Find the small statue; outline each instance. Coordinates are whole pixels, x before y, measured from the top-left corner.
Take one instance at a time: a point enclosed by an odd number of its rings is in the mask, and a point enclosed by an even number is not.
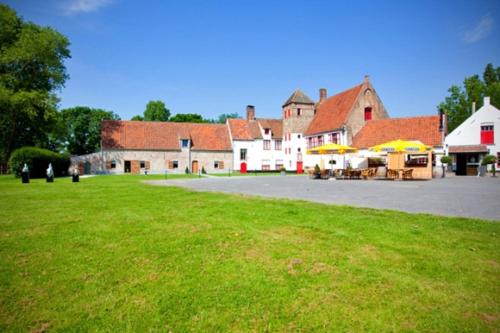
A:
[[[77,166],[74,166],[72,173],[72,182],[79,182],[79,170]]]
[[[51,163],[49,163],[49,165],[46,171],[46,181],[49,182],[53,182],[54,180],[54,174],[53,169]]]
[[[29,183],[29,169],[26,163],[25,163],[23,167],[21,175],[22,177],[22,183]]]

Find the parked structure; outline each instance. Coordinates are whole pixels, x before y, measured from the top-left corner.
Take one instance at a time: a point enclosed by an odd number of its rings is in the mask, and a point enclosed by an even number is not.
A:
[[[446,151],[453,159],[453,169],[457,175],[477,175],[480,164],[483,157],[488,154],[495,155],[500,160],[500,145],[495,142],[495,138],[499,138],[500,118],[500,110],[490,104],[490,98],[485,96],[483,106],[473,114],[446,137],[445,142]],[[500,163],[497,159],[496,170],[500,170]]]

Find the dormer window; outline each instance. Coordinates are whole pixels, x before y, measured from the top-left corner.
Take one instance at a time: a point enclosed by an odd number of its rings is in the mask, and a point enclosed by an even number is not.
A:
[[[372,118],[372,108],[370,107],[366,107],[364,110],[364,120],[367,121],[371,120]]]
[[[267,135],[271,134],[270,133],[270,129],[269,128],[265,128],[264,130],[264,134]]]
[[[183,139],[182,138],[181,143],[182,148],[188,148],[189,146],[189,140],[187,139]]]

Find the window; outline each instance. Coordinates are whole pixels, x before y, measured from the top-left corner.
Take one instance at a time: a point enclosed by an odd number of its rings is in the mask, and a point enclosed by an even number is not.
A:
[[[276,160],[275,165],[275,170],[279,170],[284,166],[283,161],[284,160]]]
[[[269,128],[265,128],[264,130],[264,134],[267,135],[271,134],[270,133],[270,129]]]
[[[170,160],[172,161],[168,161],[168,169],[176,169],[180,166],[179,165],[177,160]]]
[[[423,166],[423,167],[427,166],[428,162],[428,158],[427,155],[408,155],[406,160],[405,163],[405,167],[416,167]]]
[[[318,136],[317,139],[317,145],[319,146],[323,145],[323,136]]]
[[[301,135],[299,133],[297,137],[298,137],[299,140],[301,137]]]
[[[214,169],[223,169],[224,167],[224,162],[222,161],[214,161]]]
[[[181,140],[182,148],[188,148],[189,146],[189,140],[187,139],[183,139]]]
[[[298,151],[299,154],[301,152],[301,148],[298,148],[297,152]]]
[[[368,107],[364,109],[364,120],[367,121],[371,120],[372,118],[372,108],[370,107]]]
[[[309,148],[313,148],[313,139],[314,138],[310,137],[308,138],[307,139],[307,147]]]
[[[275,140],[275,150],[282,150],[282,140]]]
[[[262,160],[262,165],[261,170],[264,171],[269,171],[270,169],[270,160]]]
[[[264,140],[263,143],[263,149],[266,150],[270,150],[271,148],[271,140]]]
[[[481,144],[494,144],[494,127],[491,123],[491,125],[481,125],[481,131],[480,138]]]
[[[247,159],[247,149],[240,149],[240,160],[242,161],[246,161]]]
[[[299,107],[297,110],[297,116],[301,116],[301,110]]]
[[[500,168],[500,152],[498,152],[497,155],[497,167]]]
[[[338,142],[338,133],[330,133],[328,137],[330,142],[330,143],[334,143],[337,144]]]
[[[143,168],[145,168],[145,163],[146,165],[145,161],[140,161],[140,166],[141,170]]]

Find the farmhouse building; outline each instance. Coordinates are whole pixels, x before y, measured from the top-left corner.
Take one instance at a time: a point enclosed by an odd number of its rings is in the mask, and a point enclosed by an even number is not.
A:
[[[295,90],[283,104],[281,112],[282,117],[278,119],[258,118],[254,106],[248,105],[245,119],[228,119],[225,124],[203,124],[160,122],[104,121],[102,127],[102,152],[72,158],[73,164],[78,164],[83,171],[96,173],[183,172],[187,169],[194,174],[203,168],[208,173],[236,170],[244,172],[252,170],[264,171],[284,169],[301,173],[306,168],[310,168],[317,164],[325,167],[325,158],[329,169],[342,167],[341,157],[328,157],[306,154],[307,149],[328,143],[351,145],[361,149],[358,154],[349,158],[352,167],[364,167],[368,165],[368,158],[374,154],[366,149],[371,146],[396,139],[417,140],[432,146],[440,153],[443,147],[444,129],[444,117],[430,116],[407,118],[390,118],[369,78],[365,75],[364,82],[328,98],[326,89],[319,89],[319,100],[315,102],[300,90]]]
[[[500,145],[497,140],[500,136],[500,110],[490,104],[490,97],[485,97],[483,105],[477,112],[473,112],[471,116],[449,134],[445,140],[445,147],[448,154],[453,158],[453,169],[457,175],[477,175],[479,166],[483,157],[488,154],[497,156],[496,170],[500,169]]]

